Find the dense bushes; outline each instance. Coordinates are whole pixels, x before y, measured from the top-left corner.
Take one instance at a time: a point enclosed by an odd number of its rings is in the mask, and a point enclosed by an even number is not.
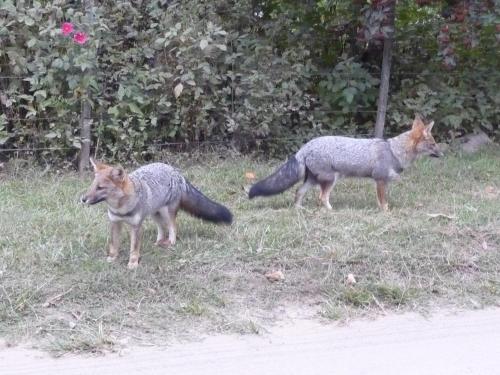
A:
[[[84,8],[89,2],[52,0],[29,3],[5,0],[0,7],[0,147],[57,148],[60,156],[72,157],[80,145],[79,120],[82,102],[88,98],[92,105],[93,145],[108,156],[140,158],[166,142],[225,141],[246,152],[258,145],[272,154],[293,147],[311,136],[326,133],[370,134],[375,115],[378,81],[379,49],[361,45],[351,38],[358,22],[352,6],[332,8],[325,0],[314,5],[267,2],[218,0],[206,1],[94,1],[94,8]],[[489,52],[465,51],[464,56],[476,64],[459,64],[452,74],[446,74],[440,64],[436,39],[438,15],[413,9],[402,2],[399,28],[410,32],[402,35],[396,51],[388,125],[388,133],[399,132],[416,110],[437,119],[442,136],[481,127],[493,133],[498,132],[500,98],[492,74],[498,81],[498,60]],[[89,39],[81,45],[61,33],[60,27],[66,20],[87,35]],[[487,31],[483,39],[495,39],[495,32]]]

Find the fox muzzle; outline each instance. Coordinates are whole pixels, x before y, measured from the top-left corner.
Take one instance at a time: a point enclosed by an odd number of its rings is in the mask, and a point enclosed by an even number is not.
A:
[[[431,157],[435,157],[438,158],[444,156],[444,154],[441,150],[437,149],[433,150],[430,154]]]
[[[80,202],[84,204],[91,205],[93,205],[101,202],[105,200],[107,198],[103,197],[90,197],[86,195],[82,195],[80,198]]]

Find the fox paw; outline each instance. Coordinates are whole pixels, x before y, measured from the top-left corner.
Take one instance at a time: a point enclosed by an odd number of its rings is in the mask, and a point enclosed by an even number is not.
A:
[[[168,248],[173,245],[172,244],[169,239],[162,239],[164,240],[160,240],[156,241],[155,245],[156,245],[163,248]]]
[[[137,260],[135,261],[129,261],[128,265],[127,266],[129,270],[133,270],[137,268],[138,266],[138,262]]]
[[[118,256],[108,256],[106,259],[108,263],[112,263],[116,261],[117,257]]]

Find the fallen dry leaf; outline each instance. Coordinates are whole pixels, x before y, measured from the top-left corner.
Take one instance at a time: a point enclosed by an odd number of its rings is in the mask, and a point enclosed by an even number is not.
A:
[[[60,295],[53,296],[49,298],[43,303],[43,307],[49,308],[48,307],[54,306],[59,302],[61,301],[64,294],[58,294]]]
[[[256,178],[256,177],[255,173],[251,172],[246,172],[245,174],[245,178],[247,182],[248,183],[252,183]]]
[[[42,306],[47,308],[53,306],[54,306],[62,300],[62,297],[69,293],[72,289],[71,287],[70,289],[64,292],[53,296],[49,298],[44,302]]]
[[[449,215],[441,213],[427,213],[427,217],[428,216],[431,218],[437,218],[442,217],[451,220],[456,219],[456,216]]]
[[[488,249],[488,245],[486,241],[484,239],[481,245],[483,249],[483,250],[487,250]]]
[[[74,311],[70,311],[70,313],[73,317],[75,319],[78,321],[81,320],[81,319],[85,313],[86,312]]]
[[[272,271],[268,271],[265,275],[265,277],[269,280],[267,281],[274,282],[283,281],[285,278],[283,272],[279,270],[274,270]]]
[[[349,274],[348,274],[346,278],[346,282],[348,285],[352,285],[356,284],[356,280],[355,276],[351,273]]]
[[[485,189],[486,196],[489,198],[496,198],[500,193],[494,186],[487,186]]]

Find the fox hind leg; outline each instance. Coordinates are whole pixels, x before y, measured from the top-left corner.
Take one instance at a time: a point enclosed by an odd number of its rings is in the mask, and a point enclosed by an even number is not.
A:
[[[166,248],[175,244],[176,240],[176,225],[175,221],[176,217],[176,210],[166,206],[160,209],[155,215],[154,218],[157,223],[158,228],[157,245]],[[166,227],[168,231],[168,239],[166,239],[165,232]]]
[[[155,244],[160,246],[162,242],[166,240],[166,232],[165,228],[167,227],[166,222],[163,218],[161,214],[157,211],[152,217],[155,222],[157,226],[157,236]]]
[[[317,184],[317,183],[316,179],[309,174],[308,174],[305,181],[303,185],[297,189],[295,197],[295,206],[298,208],[302,208],[302,201],[304,196],[308,190],[312,187]]]
[[[330,203],[330,196],[331,192],[335,185],[337,180],[337,179],[336,175],[332,181],[325,181],[320,183],[321,191],[319,197],[319,198],[321,202],[327,209],[331,210],[333,208],[332,207]]]

